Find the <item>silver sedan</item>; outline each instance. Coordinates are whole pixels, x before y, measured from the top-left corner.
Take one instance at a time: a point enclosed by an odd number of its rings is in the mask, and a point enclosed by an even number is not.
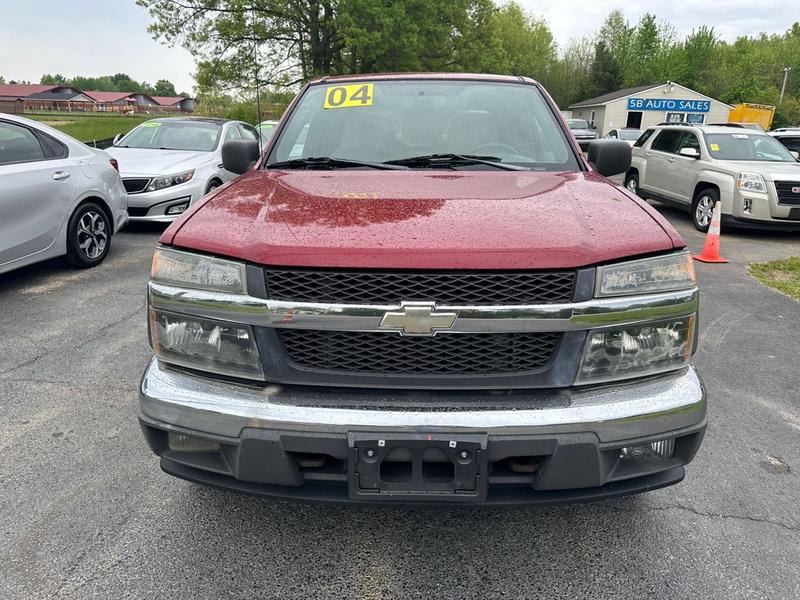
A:
[[[109,251],[111,238],[127,221],[127,198],[118,173],[116,162],[103,151],[93,149],[65,134],[35,121],[12,115],[0,114],[0,273],[51,258],[66,255],[70,263],[79,268],[93,267],[103,261]]]
[[[246,123],[221,119],[194,117],[155,118],[139,125],[108,149],[108,153],[119,161],[124,185],[128,194],[129,213],[131,221],[168,222],[173,221],[204,195],[239,176],[222,168],[221,149],[223,142],[239,139],[260,139],[256,129]]]

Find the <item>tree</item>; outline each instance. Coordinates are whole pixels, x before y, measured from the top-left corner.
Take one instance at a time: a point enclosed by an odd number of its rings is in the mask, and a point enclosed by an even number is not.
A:
[[[524,75],[544,81],[555,62],[557,51],[551,30],[543,19],[531,16],[515,2],[510,2],[492,14],[487,33],[492,36],[483,43],[484,61],[483,70],[504,74]]]
[[[0,76],[0,85],[2,84],[6,84],[6,82],[5,78],[1,75]]]
[[[595,54],[590,68],[589,87],[588,92],[590,96],[597,96],[611,92],[620,88],[622,83],[622,76],[619,68],[610,51],[602,40],[595,44]]]
[[[65,85],[68,83],[67,78],[60,74],[50,75],[52,74],[46,74],[41,77],[40,82],[41,85]]]
[[[613,10],[606,19],[598,32],[598,41],[604,42],[619,68],[624,83],[628,83],[635,77],[636,63],[634,55],[634,40],[636,28],[630,25],[620,10]]]
[[[173,84],[169,80],[161,79],[156,82],[152,88],[153,94],[159,96],[163,96],[174,97],[178,95]]]
[[[252,88],[255,80],[261,85],[292,85],[320,75],[353,72],[397,70],[463,70],[473,68],[482,57],[481,46],[489,40],[484,34],[495,8],[491,0],[395,0],[389,3],[370,0],[183,0],[137,0],[138,4],[147,8],[154,20],[149,30],[155,37],[169,43],[180,43],[198,59],[197,79],[200,90],[209,90],[218,85],[229,88]]]

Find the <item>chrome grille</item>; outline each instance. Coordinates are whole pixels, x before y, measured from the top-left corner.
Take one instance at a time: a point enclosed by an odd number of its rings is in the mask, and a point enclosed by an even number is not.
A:
[[[149,184],[151,180],[148,178],[126,178],[122,180],[122,181],[127,193],[131,194],[136,193],[140,193],[144,191]]]
[[[391,304],[403,301],[429,301],[444,305],[487,305],[552,304],[572,301],[575,282],[575,271],[511,272],[499,273],[463,272],[345,271],[266,269],[267,296],[272,299],[301,302],[371,304]]]
[[[562,337],[562,333],[498,333],[442,334],[431,337],[405,337],[392,333],[303,330],[299,329],[279,329],[278,333],[290,360],[298,366],[315,370],[358,373],[413,375],[462,375],[524,372],[543,368],[549,363]]]
[[[789,182],[781,181],[776,181],[775,184],[777,194],[780,203],[786,205],[800,205],[800,181]],[[792,190],[799,190],[796,192]]]

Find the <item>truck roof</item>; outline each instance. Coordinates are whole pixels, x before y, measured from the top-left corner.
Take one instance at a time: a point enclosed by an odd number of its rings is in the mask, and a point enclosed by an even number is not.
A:
[[[350,81],[359,81],[367,79],[374,81],[414,79],[439,80],[467,80],[512,83],[518,83],[522,82],[532,84],[537,82],[529,77],[518,76],[471,73],[436,72],[401,72],[403,73],[355,74],[326,76],[310,82],[311,85],[326,83]]]

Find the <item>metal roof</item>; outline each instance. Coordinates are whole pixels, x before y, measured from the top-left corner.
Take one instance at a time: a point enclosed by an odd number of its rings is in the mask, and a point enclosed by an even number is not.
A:
[[[25,98],[35,94],[44,92],[63,86],[53,85],[23,84],[0,84],[0,96],[11,96],[21,98]]]
[[[594,106],[600,105],[637,93],[658,87],[667,84],[653,84],[649,85],[639,86],[619,90],[575,103],[569,106],[569,108],[576,108]]]
[[[159,105],[164,106],[172,106],[177,104],[186,99],[182,97],[174,97],[152,96],[148,96],[152,99]]]
[[[132,92],[119,92],[97,91],[86,91],[83,93],[97,102],[115,102],[129,97],[135,94]]]

